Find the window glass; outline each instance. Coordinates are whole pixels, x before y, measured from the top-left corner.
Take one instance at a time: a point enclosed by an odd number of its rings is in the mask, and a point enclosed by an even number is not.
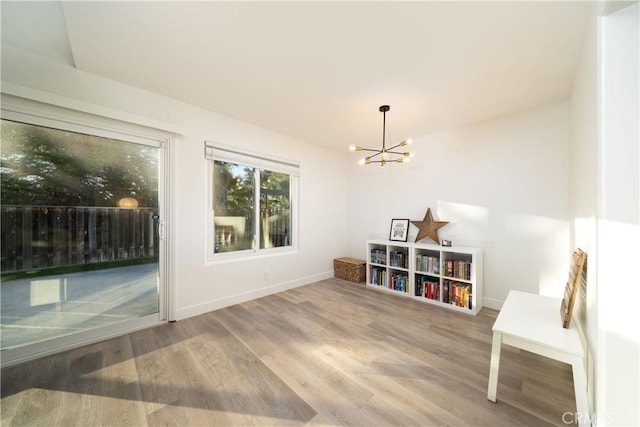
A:
[[[255,193],[254,189],[255,175],[254,168],[237,164],[220,161],[214,161],[214,218],[215,252],[228,252],[253,249],[254,245],[255,203],[254,204]]]
[[[56,340],[82,341],[79,335],[97,337],[143,324],[145,318],[157,321],[162,310],[161,257],[160,216],[161,212],[162,150],[158,141],[149,140],[146,145],[125,139],[121,140],[94,135],[95,128],[86,127],[83,134],[65,129],[66,122],[55,122],[62,128],[48,128],[35,123],[24,123],[2,119],[0,123],[0,226],[2,234],[0,241],[0,296],[1,330],[0,345],[4,357],[6,351],[31,353],[31,348],[57,348]],[[23,119],[39,122],[40,118],[26,115]]]
[[[260,170],[260,248],[269,248],[286,246],[290,246],[290,238],[289,234],[291,229],[290,200],[290,176],[287,174],[264,170]]]

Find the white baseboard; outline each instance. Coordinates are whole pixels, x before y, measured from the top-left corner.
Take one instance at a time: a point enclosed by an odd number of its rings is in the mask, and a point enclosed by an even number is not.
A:
[[[326,272],[304,277],[274,285],[227,297],[182,308],[176,309],[176,320],[181,320],[237,304],[273,294],[333,277],[334,273],[333,270]]]
[[[504,300],[500,300],[491,298],[484,297],[483,300],[483,307],[486,307],[492,309],[499,310],[501,309],[504,302]]]

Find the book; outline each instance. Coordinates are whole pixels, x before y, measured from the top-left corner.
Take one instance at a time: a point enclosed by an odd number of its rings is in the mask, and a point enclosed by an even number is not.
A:
[[[448,277],[466,280],[471,280],[471,276],[472,264],[470,261],[458,260],[446,260],[444,263],[445,267],[444,271],[446,276]]]

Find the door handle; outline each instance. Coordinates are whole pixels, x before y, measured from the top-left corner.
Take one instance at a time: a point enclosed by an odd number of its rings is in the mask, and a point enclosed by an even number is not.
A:
[[[161,240],[165,240],[165,224],[164,220],[159,220],[158,223],[158,235]]]

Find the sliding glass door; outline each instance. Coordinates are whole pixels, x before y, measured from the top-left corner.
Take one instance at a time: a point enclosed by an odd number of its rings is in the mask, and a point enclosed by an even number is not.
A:
[[[158,321],[165,317],[162,280],[163,238],[162,185],[164,149],[161,141],[104,132],[77,132],[43,125],[3,119],[1,123],[0,156],[1,201],[0,205],[1,239],[1,346],[3,351],[29,346],[46,347],[47,342],[99,336],[101,330],[114,331],[121,327],[127,328],[143,319]]]

